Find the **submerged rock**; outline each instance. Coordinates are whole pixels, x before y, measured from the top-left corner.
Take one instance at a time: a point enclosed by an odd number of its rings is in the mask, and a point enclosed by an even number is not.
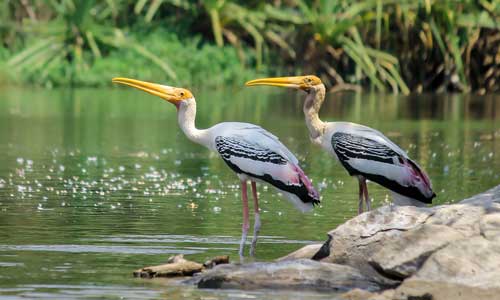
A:
[[[294,289],[298,290],[307,289],[326,291],[346,291],[355,288],[371,291],[379,290],[380,286],[375,280],[363,275],[357,270],[351,267],[337,264],[323,263],[305,259],[265,263],[267,262],[259,262],[240,265],[220,265],[209,271],[200,274],[188,282],[196,284],[200,288],[226,288],[249,289],[260,289],[264,288],[277,289]]]

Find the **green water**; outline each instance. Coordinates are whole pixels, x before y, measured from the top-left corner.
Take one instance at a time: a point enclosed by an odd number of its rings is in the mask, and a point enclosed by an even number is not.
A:
[[[71,91],[3,88],[0,97],[0,297],[11,299],[32,298],[48,299],[95,298],[119,299],[123,298],[270,299],[331,298],[331,295],[282,292],[197,291],[191,288],[168,285],[162,280],[133,279],[130,272],[139,267],[162,263],[172,254],[183,253],[189,258],[201,261],[216,255],[227,254],[236,259],[241,227],[241,208],[237,178],[216,155],[186,139],[177,127],[174,107],[152,96],[127,88],[97,90],[89,89]],[[500,183],[500,96],[432,95],[405,97],[371,94],[330,95],[321,112],[322,119],[353,121],[377,128],[397,143],[430,174],[437,196],[435,204],[450,203],[483,191]],[[259,186],[263,224],[257,252],[257,260],[272,260],[313,241],[324,241],[327,231],[357,214],[357,182],[326,154],[309,143],[301,109],[303,95],[296,92],[269,88],[243,88],[220,91],[193,89],[198,101],[197,126],[206,127],[221,121],[245,121],[261,125],[278,136],[298,157],[305,171],[321,189],[322,205],[309,214],[302,215],[270,188]],[[389,200],[387,191],[370,182],[369,189],[376,208]]]

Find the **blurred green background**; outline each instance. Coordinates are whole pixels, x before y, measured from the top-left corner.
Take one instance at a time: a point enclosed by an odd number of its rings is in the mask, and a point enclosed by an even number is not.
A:
[[[408,93],[412,91],[475,91],[482,93],[498,91],[500,28],[500,0],[464,0],[460,1],[406,0],[312,0],[236,1],[220,0],[5,0],[0,3],[0,82],[4,84],[27,83],[45,86],[94,86],[109,85],[111,77],[119,75],[180,85],[200,85],[207,86],[240,85],[246,80],[259,76],[312,73],[320,75],[329,88],[358,90],[364,86],[375,90]]]

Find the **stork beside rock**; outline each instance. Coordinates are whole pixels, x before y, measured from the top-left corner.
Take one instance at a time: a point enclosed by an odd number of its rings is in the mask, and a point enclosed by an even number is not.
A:
[[[370,180],[390,190],[393,196],[393,202],[398,205],[404,205],[423,206],[432,203],[432,199],[436,196],[432,189],[432,184],[427,174],[416,162],[409,158],[405,151],[380,132],[372,128],[362,125],[349,122],[323,122],[319,117],[319,111],[325,99],[326,88],[319,77],[312,75],[304,76],[281,77],[258,79],[247,82],[247,86],[265,85],[292,88],[304,91],[306,96],[303,106],[305,121],[311,141],[322,148],[334,158],[341,163],[351,176],[356,177],[359,183],[359,193],[358,214],[363,213],[363,202],[367,211],[371,210],[371,203],[366,182]]]

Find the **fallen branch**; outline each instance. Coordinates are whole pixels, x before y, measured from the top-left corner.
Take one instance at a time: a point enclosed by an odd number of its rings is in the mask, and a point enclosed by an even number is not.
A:
[[[137,270],[133,272],[134,277],[148,278],[165,277],[194,276],[194,274],[202,272],[207,269],[210,269],[219,264],[225,264],[229,263],[229,256],[218,256],[211,259],[202,264],[184,259],[183,254],[173,256],[168,259],[166,264],[154,266],[145,267]]]

